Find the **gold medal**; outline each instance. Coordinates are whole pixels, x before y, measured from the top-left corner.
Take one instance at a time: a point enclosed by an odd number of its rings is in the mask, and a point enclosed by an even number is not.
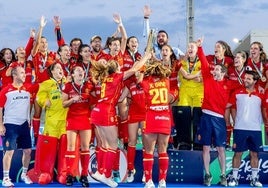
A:
[[[266,82],[266,80],[267,80],[265,76],[262,76],[261,80],[262,82]]]

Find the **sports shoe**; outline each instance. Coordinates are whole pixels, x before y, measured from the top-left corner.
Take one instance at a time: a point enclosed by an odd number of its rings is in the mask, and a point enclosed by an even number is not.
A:
[[[99,171],[96,171],[95,173],[91,175],[93,179],[97,180],[95,181],[103,182],[104,178],[105,178],[104,174],[100,174]]]
[[[144,187],[145,188],[155,188],[155,186],[151,178],[148,182],[147,181]]]
[[[257,187],[262,187],[262,183],[257,179],[259,178],[255,178],[251,180],[250,185],[250,186]]]
[[[2,186],[5,187],[13,187],[14,185],[11,181],[11,179],[9,178],[4,178],[2,182]]]
[[[66,180],[66,186],[72,186],[74,181],[74,177],[70,175],[67,175]]]
[[[118,183],[121,182],[120,173],[117,169],[116,171],[113,171],[112,176],[113,180]]]
[[[134,180],[134,176],[136,172],[134,168],[133,170],[128,170],[127,181],[129,183],[133,182]]]
[[[107,178],[104,176],[102,183],[103,183],[109,186],[110,187],[114,188],[118,186],[118,183],[113,180],[112,178],[113,177]]]
[[[25,175],[21,175],[21,181],[22,181],[26,184],[33,184],[32,180],[28,177],[30,176]]]
[[[142,181],[143,183],[147,183],[146,182],[145,174],[143,172]]]
[[[220,185],[223,186],[227,186],[227,180],[225,174],[222,174],[220,177]]]
[[[166,181],[163,179],[162,179],[159,181],[158,188],[166,188]]]
[[[210,174],[205,174],[204,181],[204,185],[209,186],[211,185],[212,177],[212,175]]]
[[[228,186],[234,187],[232,186],[238,186],[238,180],[232,177],[228,184]]]
[[[84,187],[89,187],[89,184],[87,176],[83,175],[81,176],[79,181],[81,182],[83,188]]]

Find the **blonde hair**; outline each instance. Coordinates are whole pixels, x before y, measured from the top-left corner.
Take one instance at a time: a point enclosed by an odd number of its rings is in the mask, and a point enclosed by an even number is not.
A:
[[[154,76],[158,77],[162,79],[163,78],[170,77],[168,76],[172,73],[171,72],[170,68],[162,64],[162,62],[160,61],[152,60],[154,61],[150,61],[146,66],[145,76]]]
[[[116,72],[117,71],[119,67],[118,62],[114,60],[111,60],[106,63],[99,61],[92,61],[91,64],[92,62],[91,74],[93,83],[97,84],[98,83],[102,83],[105,79],[107,77],[111,74]]]

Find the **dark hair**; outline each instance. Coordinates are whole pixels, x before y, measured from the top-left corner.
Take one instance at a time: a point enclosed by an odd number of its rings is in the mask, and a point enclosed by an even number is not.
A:
[[[3,48],[0,52],[0,59],[1,57],[0,61],[2,61],[7,67],[7,62],[5,61],[4,56],[5,52],[8,50],[11,52],[12,56],[11,62],[16,60],[15,54],[14,51],[10,48]]]
[[[53,78],[52,70],[54,70],[54,69],[57,63],[58,64],[60,63],[54,62],[52,64],[48,66],[47,70],[50,77]]]
[[[165,33],[168,39],[168,37],[169,37],[167,32],[164,30],[159,30],[157,35],[161,33]]]
[[[249,74],[253,76],[253,80],[257,81],[258,79],[259,81],[260,77],[258,73],[256,71],[252,70],[247,70],[246,69],[245,74]]]
[[[131,36],[129,37],[128,38],[126,44],[128,44],[131,39],[133,38],[137,39],[137,40],[139,43],[138,38],[135,36]],[[129,49],[128,45],[126,47],[126,49]]]
[[[81,44],[78,49],[78,53],[79,57],[78,58],[78,62],[82,62],[83,59],[81,55],[80,54],[84,48],[89,47],[87,48],[91,49],[89,45],[87,44]]]
[[[105,44],[104,49],[109,49],[109,44],[110,46],[113,41],[117,41],[118,40],[121,44],[121,37],[108,37]]]
[[[78,38],[73,38],[70,42],[70,46],[72,46],[72,43],[75,41],[80,41],[80,45],[82,45],[83,44],[82,39]]]
[[[265,62],[267,58],[267,56],[263,49],[263,44],[261,42],[255,41],[251,43],[250,46],[250,47],[254,44],[258,45],[259,48],[261,53],[260,54],[260,60],[261,62]]]
[[[57,51],[57,54],[59,54],[62,50],[63,47],[68,46],[70,46],[68,44],[64,44],[60,46],[59,47]]]
[[[224,41],[220,40],[215,43],[217,43],[221,44],[225,50],[224,56],[227,56],[233,58],[234,57],[231,50],[231,47],[228,45],[229,44]]]

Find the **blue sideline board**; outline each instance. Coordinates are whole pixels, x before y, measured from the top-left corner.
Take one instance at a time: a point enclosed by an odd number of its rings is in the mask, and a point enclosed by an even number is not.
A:
[[[169,150],[168,153],[170,158],[168,174],[167,178],[167,182],[174,183],[193,183],[202,184],[203,180],[203,170],[202,151],[187,151]],[[12,161],[11,169],[10,174],[11,179],[15,182],[19,182],[19,177],[21,173],[22,166],[21,162],[22,150],[17,150],[14,154]],[[268,182],[268,152],[260,152],[259,157],[260,158],[259,163],[260,171],[259,173],[260,177],[260,181],[266,185]],[[240,169],[240,183],[248,183],[250,177],[251,171],[249,160],[249,155],[247,151],[243,156]],[[219,168],[219,164],[217,158],[217,152],[212,150],[211,155],[211,162],[210,166],[211,172],[213,176],[213,184],[218,184],[220,172]],[[142,150],[137,150],[135,162],[136,173],[134,182],[141,182],[143,174],[142,155]],[[227,150],[226,155],[226,168],[227,178],[229,179],[231,174],[232,166],[232,160],[233,152]],[[120,169],[121,178],[125,181],[126,176],[126,157],[124,152],[122,151],[124,160],[120,159],[120,166],[125,169]],[[153,178],[156,182],[158,179],[158,163],[157,152],[154,156]],[[94,151],[91,151],[91,158],[89,168],[89,173],[95,172],[96,162]],[[0,158],[1,162],[0,169],[0,178],[1,180],[3,175],[2,162],[3,152],[4,151],[0,150]],[[32,155],[32,160],[29,168],[33,168],[34,164],[34,158],[35,150],[33,150]]]

